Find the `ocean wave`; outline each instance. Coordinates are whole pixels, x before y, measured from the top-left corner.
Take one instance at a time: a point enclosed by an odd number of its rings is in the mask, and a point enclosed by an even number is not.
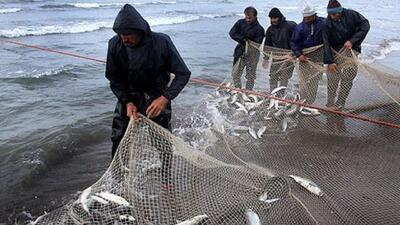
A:
[[[384,40],[381,44],[377,45],[368,44],[368,43],[362,45],[365,49],[364,53],[362,55],[361,60],[366,63],[371,63],[377,60],[381,60],[386,58],[387,55],[394,51],[400,51],[400,39],[391,39],[387,40]]]
[[[20,8],[7,8],[3,9],[0,9],[0,14],[3,14],[14,13],[22,11],[22,9]]]
[[[112,28],[113,21],[95,21],[97,22],[83,21],[85,22],[74,23],[76,24],[55,25],[33,26],[20,26],[12,29],[8,29],[0,30],[0,37],[6,37],[11,38],[27,36],[37,36],[55,34],[67,34],[80,33],[91,32],[107,28]],[[169,25],[186,23],[198,20],[202,17],[189,14],[188,16],[159,17],[148,17],[146,18],[150,25],[151,26]]]
[[[86,3],[83,2],[79,3],[75,3],[55,4],[47,4],[39,7],[44,8],[60,8],[58,9],[67,8],[82,8],[86,9],[95,8],[105,8],[120,7],[126,4],[126,3],[121,2],[111,3]],[[175,4],[178,2],[174,1],[151,1],[153,2],[136,3],[132,3],[130,4],[138,6],[147,5],[160,5],[171,4]]]
[[[68,65],[57,68],[42,71],[36,70],[37,69],[31,71],[21,70],[16,71],[10,74],[8,74],[4,77],[0,78],[2,80],[4,80],[16,82],[25,82],[36,81],[49,78],[51,77],[63,75],[71,75],[70,71],[75,67]]]

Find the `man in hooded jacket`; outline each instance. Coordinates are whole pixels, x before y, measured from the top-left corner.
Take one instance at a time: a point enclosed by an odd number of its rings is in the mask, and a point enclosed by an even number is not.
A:
[[[343,8],[337,0],[330,0],[327,7],[328,17],[324,34],[324,47],[325,55],[324,60],[325,64],[328,64],[328,96],[327,107],[330,107],[335,110],[340,110],[344,107],[347,98],[353,85],[353,81],[358,73],[358,68],[356,62],[349,66],[346,66],[342,59],[346,57],[340,57],[341,59],[334,59],[332,49],[338,52],[342,49],[345,48],[344,54],[348,54],[347,58],[352,58],[351,50],[354,50],[356,54],[361,53],[361,44],[368,34],[370,27],[369,21],[359,13],[353,10]],[[339,87],[339,95],[336,94]]]
[[[254,86],[256,77],[256,70],[259,59],[260,54],[258,49],[254,47],[246,47],[247,41],[251,41],[256,43],[261,44],[264,38],[264,29],[259,23],[257,17],[257,10],[253,7],[248,7],[244,10],[245,18],[237,21],[231,29],[229,33],[230,37],[238,43],[234,51],[234,60],[233,62],[234,66],[232,74],[234,86],[237,88],[242,88],[241,82],[241,78],[244,68],[246,68],[246,80],[247,78],[246,87],[247,90],[252,90]]]
[[[273,50],[268,50],[269,47],[290,50],[290,41],[297,24],[292,21],[287,21],[284,16],[278,8],[272,8],[268,15],[270,18],[271,24],[268,28],[266,32],[265,44],[264,44],[266,51],[264,52],[272,52],[273,55]],[[292,76],[294,68],[294,64],[288,59],[279,60],[273,59],[272,64],[270,70],[270,78],[269,82],[270,86],[270,93],[279,86],[287,86],[289,81]],[[263,67],[267,70],[269,59],[269,55],[264,55]]]
[[[118,34],[109,40],[105,77],[110,81],[110,87],[118,100],[115,111],[113,121],[111,138],[113,143],[112,150],[113,158],[127,128],[130,118],[138,119],[138,112],[147,116],[160,125],[165,128],[171,130],[170,122],[171,116],[171,101],[178,95],[188,82],[191,74],[168,35],[160,33],[152,32],[148,23],[139,13],[135,8],[128,4],[125,4],[118,14],[113,25],[113,30]],[[175,77],[169,86],[170,78],[170,73],[175,74]]]

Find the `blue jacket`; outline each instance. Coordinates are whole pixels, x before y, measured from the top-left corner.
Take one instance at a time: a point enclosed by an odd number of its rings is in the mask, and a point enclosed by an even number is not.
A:
[[[313,24],[307,24],[303,22],[297,25],[291,39],[291,48],[295,56],[299,57],[299,56],[303,54],[303,49],[323,44],[323,32],[325,25],[325,18],[319,17],[317,15],[316,19]]]

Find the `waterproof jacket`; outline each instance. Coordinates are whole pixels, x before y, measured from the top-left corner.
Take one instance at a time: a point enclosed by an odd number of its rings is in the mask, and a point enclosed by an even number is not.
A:
[[[323,32],[325,24],[325,18],[319,17],[317,15],[315,20],[312,24],[308,24],[303,22],[297,25],[292,37],[291,42],[291,47],[293,52],[296,57],[298,57],[303,54],[303,49],[316,46],[323,44]]]
[[[120,11],[115,20],[113,28],[117,35],[110,39],[108,49],[106,69],[105,76],[110,82],[111,89],[121,103],[126,103],[131,102],[136,93],[146,93],[151,96],[163,96],[170,100],[174,99],[182,90],[189,80],[191,74],[168,35],[160,33],[152,32],[146,20],[137,12],[135,8],[127,3]],[[126,47],[117,33],[123,33],[132,30],[141,31],[143,35],[140,44],[136,47]],[[175,74],[175,78],[168,88],[170,80],[170,73]]]
[[[270,25],[266,32],[265,45],[266,46],[267,46],[284,49],[291,49],[290,44],[291,38],[297,24],[295,22],[291,21],[287,21],[285,17],[282,17],[280,23],[277,25]]]
[[[245,50],[246,40],[248,40],[261,44],[264,38],[264,28],[259,24],[258,20],[250,24],[247,23],[245,19],[239,19],[234,25],[231,29],[229,33],[230,37],[237,42],[238,42],[238,44],[235,49],[233,57],[237,58],[242,56]]]
[[[369,21],[363,16],[359,13],[353,10],[349,9],[343,9],[342,16],[340,20],[336,22],[328,18],[326,22],[326,29],[324,33],[324,50],[325,52],[324,63],[329,64],[333,63],[333,57],[332,48],[337,51],[341,49],[347,41],[351,41],[354,51],[361,52],[361,44],[366,37],[369,31],[370,27]]]

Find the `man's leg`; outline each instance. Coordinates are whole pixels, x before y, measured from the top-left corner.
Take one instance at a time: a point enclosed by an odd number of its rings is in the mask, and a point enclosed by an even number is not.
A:
[[[126,106],[122,104],[119,102],[117,102],[116,107],[114,112],[114,116],[112,126],[112,130],[111,139],[113,144],[112,145],[112,157],[113,159],[115,155],[118,147],[124,135],[129,123],[129,119],[126,115]]]
[[[278,87],[279,75],[277,72],[278,68],[278,67],[273,61],[272,64],[270,68],[269,81],[270,89],[270,93],[275,89]]]
[[[244,68],[244,66],[243,57],[235,57],[234,60],[233,64],[232,75],[233,83],[235,88],[240,88],[240,90],[242,86],[241,83],[241,78]]]
[[[244,62],[245,62],[246,70],[246,89],[249,90],[253,90],[255,84],[257,67],[259,59],[259,53],[257,52],[258,53],[249,54],[246,58]]]
[[[329,73],[327,74],[328,86],[328,92],[327,107],[331,107],[335,105],[335,100],[337,93],[337,91],[340,80],[341,73],[337,72],[336,73],[330,74]]]
[[[344,69],[342,75],[340,85],[339,93],[338,98],[336,104],[337,107],[342,108],[344,107],[347,99],[351,90],[353,85],[353,81],[355,78],[358,72],[358,68],[357,65],[352,65],[351,67]]]

